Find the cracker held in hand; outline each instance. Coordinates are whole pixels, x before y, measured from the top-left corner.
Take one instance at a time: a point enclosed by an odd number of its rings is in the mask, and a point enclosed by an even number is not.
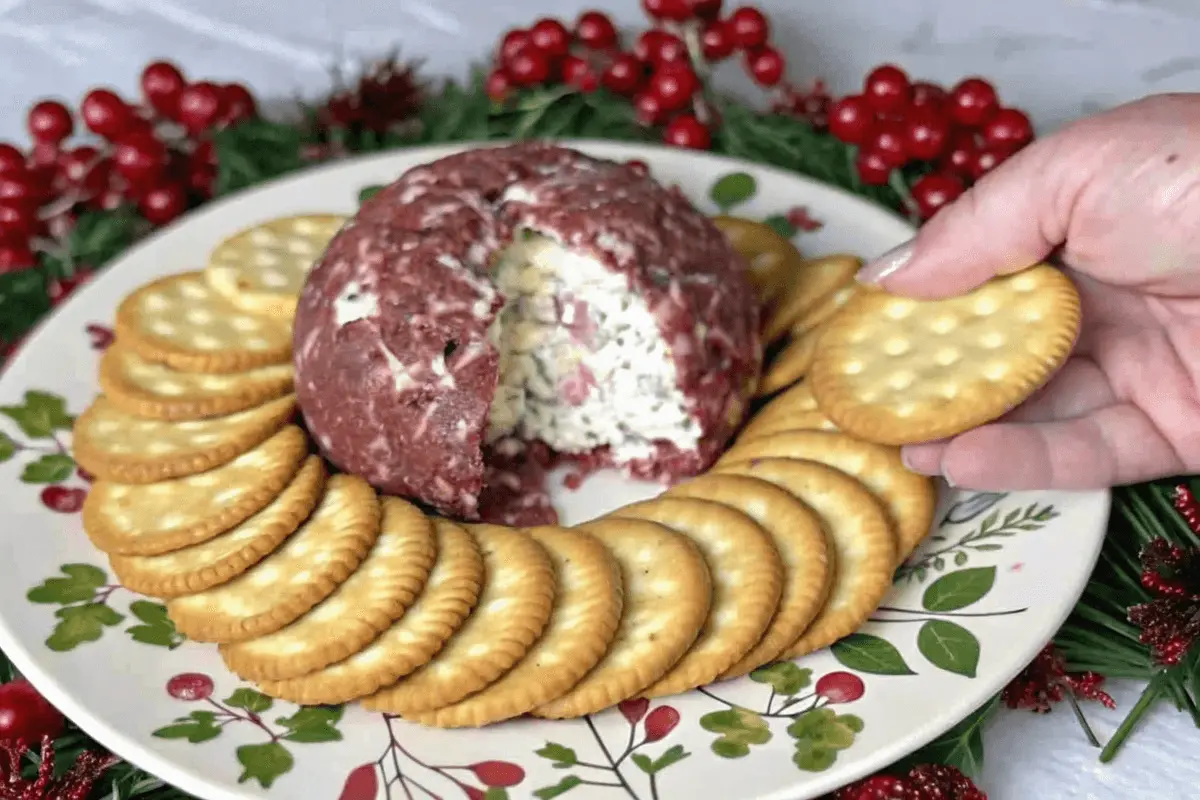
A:
[[[181,633],[191,640],[222,643],[239,642],[272,633],[290,624],[334,592],[357,568],[378,537],[380,526],[380,508],[374,490],[358,477],[337,474],[327,481],[323,497],[310,518],[268,557],[232,581],[209,590],[177,598],[167,603],[168,615]]]
[[[289,319],[252,314],[238,309],[211,288],[200,272],[188,272],[156,280],[129,295],[118,308],[115,328],[117,339],[148,361],[165,365],[180,371],[206,373],[236,373],[267,365],[289,363],[291,354],[291,327]]]
[[[717,216],[712,220],[746,261],[749,267],[749,278],[759,298],[760,305],[765,306],[785,290],[793,278],[801,269],[803,258],[792,242],[767,224],[733,216]]]
[[[76,421],[73,431],[74,455],[79,465],[98,479],[131,484],[153,483],[203,472],[224,464],[254,448],[279,431],[294,417],[296,405],[295,395],[289,395],[252,409],[221,417],[177,422],[140,418],[122,411],[101,394]]]
[[[468,619],[430,663],[398,682],[364,699],[363,704],[368,710],[396,713],[406,716],[436,710],[457,702],[495,682],[525,656],[546,627],[552,613],[557,583],[553,564],[544,547],[521,531],[499,526],[482,525],[469,528],[483,552],[486,579],[478,604]]]
[[[302,617],[275,633],[236,644],[221,645],[220,652],[227,666],[240,677],[249,680],[283,680],[304,675],[345,659],[361,650],[372,642],[410,607],[422,590],[435,561],[436,548],[433,524],[418,508],[399,498],[390,497],[382,499],[382,520],[380,534],[369,554],[354,573],[331,595]]]
[[[771,436],[737,442],[724,456],[720,463],[766,458],[806,459],[823,463],[855,478],[882,500],[888,512],[897,537],[896,548],[898,561],[903,561],[929,532],[933,519],[937,498],[935,485],[932,479],[912,472],[903,465],[898,448],[868,442],[837,432],[809,430],[780,431]]]
[[[500,679],[483,690],[456,703],[437,710],[410,715],[412,721],[436,727],[477,727],[520,716],[570,690],[604,656],[616,633],[621,616],[623,598],[620,566],[604,546],[593,537],[579,530],[548,526],[531,529],[525,533],[544,546],[554,565],[558,582],[558,591],[553,612],[545,631],[522,660]]]
[[[778,608],[782,589],[783,563],[771,537],[752,519],[734,508],[709,501],[676,496],[665,496],[630,505],[613,512],[610,516],[653,521],[685,535],[696,543],[707,562],[713,583],[712,602],[706,622],[688,652],[661,678],[641,692],[641,696],[652,698],[680,693],[711,682],[744,656],[758,643]]]
[[[860,258],[847,255],[834,255],[818,258],[808,259],[803,262],[791,283],[772,305],[763,322],[762,338],[765,345],[779,340],[808,312],[839,290],[851,283],[862,263]]]
[[[858,629],[878,606],[890,588],[895,560],[893,536],[883,505],[858,482],[834,469],[815,462],[786,459],[765,458],[718,468],[721,473],[729,472],[772,482],[791,493],[815,511],[829,535],[835,551],[836,571],[835,583],[823,609],[802,636],[783,650],[777,657],[791,659],[822,649]]]
[[[639,695],[680,660],[694,642],[708,616],[712,591],[712,578],[700,549],[689,538],[651,521],[606,517],[578,526],[600,539],[620,564],[625,596],[622,618],[611,647],[600,663],[564,696],[536,708],[532,713],[541,718],[573,718],[600,711]]]
[[[771,535],[783,562],[784,577],[779,607],[759,642],[744,656],[720,675],[722,679],[740,677],[777,658],[782,651],[797,641],[821,610],[832,588],[835,572],[835,558],[820,519],[814,511],[789,492],[764,480],[731,474],[711,473],[679,484],[669,489],[668,496],[697,498],[723,504],[746,514]]]
[[[221,535],[203,542],[167,553],[149,556],[110,556],[110,564],[121,583],[128,589],[151,596],[166,599],[196,593],[222,585],[242,574],[273,552],[308,518],[321,496],[326,477],[323,463],[319,457],[310,455],[287,487],[265,508]]]
[[[204,274],[208,284],[233,305],[244,311],[287,318],[294,315],[299,293],[314,263],[324,252],[329,242],[348,220],[343,215],[313,214],[274,219],[240,232],[222,242],[212,251]]]
[[[100,362],[99,381],[101,390],[114,406],[132,415],[165,420],[197,419],[231,414],[257,406],[290,393],[293,385],[293,368],[291,364],[270,365],[236,373],[218,374],[183,372],[145,360],[129,347],[117,342],[106,350]]]
[[[998,418],[1034,394],[1068,358],[1080,330],[1081,312],[1077,289],[1065,274],[1049,265],[1038,265],[1014,274],[998,277],[963,296],[933,301],[920,301],[898,297],[879,290],[861,290],[826,328],[809,378],[819,406],[843,431],[871,441],[896,445],[924,442],[953,436]]]
[[[308,438],[299,427],[290,424],[259,445],[222,466],[206,472],[150,484],[123,484],[100,480],[91,487],[82,510],[83,526],[93,544],[110,555],[158,555],[206,541],[238,525],[274,500],[293,478],[308,452]]]
[[[376,639],[362,650],[340,662],[298,678],[280,681],[259,681],[258,688],[268,695],[306,705],[346,703],[371,694],[382,687],[388,686],[429,662],[464,622],[476,604],[484,578],[483,560],[474,538],[456,524],[436,517],[433,521],[437,543],[437,558],[425,586],[413,605]]]

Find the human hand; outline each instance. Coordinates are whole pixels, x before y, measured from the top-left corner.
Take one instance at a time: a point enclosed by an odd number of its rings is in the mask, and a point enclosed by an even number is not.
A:
[[[1080,121],[1023,149],[931,219],[910,243],[865,266],[858,280],[879,284],[897,294],[929,299],[960,295],[996,275],[1020,270],[1056,252],[1078,287],[1082,298],[1083,328],[1074,355],[1044,388],[1002,419],[943,441],[904,447],[903,456],[911,470],[944,477],[955,486],[984,490],[1100,488],[1200,470],[1200,135],[1200,94],[1154,96]]]

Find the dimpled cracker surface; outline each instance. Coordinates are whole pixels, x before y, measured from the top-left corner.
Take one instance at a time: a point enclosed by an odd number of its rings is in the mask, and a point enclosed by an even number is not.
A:
[[[912,472],[903,465],[898,448],[867,442],[838,432],[814,430],[785,430],[771,435],[738,442],[720,459],[719,464],[761,458],[787,458],[812,460],[832,467],[858,480],[882,501],[888,512],[896,537],[896,553],[899,561],[903,561],[929,532],[933,519],[937,497],[933,479]]]
[[[348,475],[335,475],[326,482],[324,494],[310,518],[267,558],[233,580],[215,588],[170,600],[167,613],[179,631],[191,640],[222,643],[243,641],[277,631],[295,620],[335,591],[356,569],[378,537],[380,522],[379,502],[373,490],[364,480]]]
[[[240,232],[222,242],[212,251],[204,274],[208,284],[234,305],[245,311],[288,317],[294,315],[299,293],[314,263],[324,252],[329,242],[348,220],[343,215],[315,214],[274,219]]]
[[[117,342],[106,350],[100,362],[99,381],[101,390],[117,408],[137,416],[171,420],[194,419],[230,414],[256,406],[289,393],[293,385],[293,368],[291,364],[271,365],[234,373],[218,374],[183,372],[144,359],[129,347]]]
[[[456,703],[434,711],[411,715],[409,719],[423,724],[440,727],[478,727],[518,716],[562,695],[577,683],[605,654],[617,631],[623,604],[622,584],[619,564],[600,542],[579,530],[548,526],[531,529],[525,532],[544,546],[554,565],[559,585],[553,612],[545,631],[522,660],[500,679],[483,690]]]
[[[792,494],[774,484],[760,479],[730,474],[707,474],[674,486],[668,492],[669,496],[690,497],[712,501],[737,509],[754,520],[772,537],[783,562],[784,578],[778,610],[758,643],[744,656],[720,675],[722,679],[740,677],[773,660],[800,637],[822,608],[832,587],[835,573],[835,558],[819,517],[813,510]]]
[[[83,526],[94,545],[109,554],[126,555],[156,555],[203,542],[232,528],[259,511],[278,496],[293,478],[308,452],[308,438],[298,426],[288,425],[256,447],[221,466],[205,472],[151,484],[123,484],[100,480],[91,487],[82,510]]]
[[[379,537],[358,569],[328,597],[306,614],[286,627],[271,634],[244,642],[219,646],[226,666],[241,677],[248,680],[282,680],[301,676],[345,659],[369,645],[411,606],[423,588],[435,561],[436,547],[433,524],[418,508],[400,498],[388,497],[382,500],[382,519]]]
[[[484,577],[483,560],[475,540],[461,527],[443,519],[434,518],[437,556],[431,573],[415,603],[373,642],[359,652],[342,661],[298,678],[280,681],[260,681],[258,687],[268,695],[306,705],[343,703],[358,699],[394,683],[427,663],[461,626],[477,602]]]
[[[718,468],[722,472],[730,472],[772,482],[790,492],[816,512],[829,536],[835,552],[836,566],[835,582],[823,608],[803,635],[776,657],[791,659],[821,649],[858,629],[878,606],[890,588],[895,560],[893,534],[882,504],[856,480],[817,462],[786,459],[765,458]]]
[[[1036,392],[1067,359],[1077,338],[1081,320],[1080,300],[1075,286],[1063,272],[1047,265],[1038,265],[1020,272],[995,278],[965,295],[944,300],[919,301],[898,297],[879,290],[861,291],[826,327],[809,378],[820,408],[843,430],[870,441],[898,445],[950,437],[1000,417]]]
[[[831,295],[851,282],[862,263],[860,258],[848,255],[832,255],[819,258],[807,259],[801,264],[791,283],[773,303],[763,322],[762,337],[764,344],[770,344],[778,340],[794,326],[795,322]]]
[[[859,284],[853,283],[833,292],[795,320],[791,328],[792,336],[802,336],[816,331],[842,311],[858,292]]]
[[[760,304],[766,306],[780,294],[799,271],[803,262],[802,256],[791,241],[766,224],[735,216],[717,216],[712,220],[746,261],[749,267],[749,278],[758,295]]]
[[[226,463],[257,446],[284,427],[294,416],[296,406],[295,395],[288,395],[255,408],[222,417],[174,422],[141,418],[122,411],[101,394],[76,421],[73,431],[74,456],[81,467],[99,479],[132,484],[151,483],[203,472]]]
[[[771,400],[754,414],[738,436],[737,441],[741,442],[787,430],[836,430],[836,426],[818,409],[816,401],[807,382],[801,382],[791,387]]]
[[[226,583],[245,572],[271,553],[304,522],[316,505],[325,483],[325,470],[321,459],[311,455],[282,492],[265,508],[225,533],[201,543],[160,555],[146,556],[110,556],[110,564],[121,583],[127,588],[150,596],[169,598],[200,592]]]
[[[712,580],[712,601],[707,619],[691,648],[664,676],[645,689],[640,695],[651,698],[680,693],[711,682],[745,655],[758,643],[778,608],[782,589],[783,563],[772,539],[754,520],[734,508],[710,501],[679,496],[665,496],[630,505],[613,512],[612,516],[653,521],[688,537],[698,546],[708,565]]]
[[[127,297],[118,308],[115,328],[117,339],[146,360],[186,372],[232,373],[266,365],[289,363],[291,354],[291,327],[288,318],[252,314],[236,308],[209,286],[201,272],[188,272],[159,279],[142,287]]]
[[[533,710],[533,715],[545,718],[573,718],[600,711],[637,696],[674,666],[694,642],[709,614],[713,581],[701,551],[690,539],[652,521],[606,517],[578,526],[600,539],[620,564],[625,596],[622,618],[612,644],[600,663],[566,694]]]
[[[492,684],[524,657],[545,628],[551,616],[557,585],[554,566],[544,547],[521,531],[499,526],[470,526],[469,531],[477,540],[484,559],[485,581],[477,605],[462,627],[454,633],[431,662],[398,682],[364,699],[362,704],[369,710],[396,713],[406,716],[442,708]]]

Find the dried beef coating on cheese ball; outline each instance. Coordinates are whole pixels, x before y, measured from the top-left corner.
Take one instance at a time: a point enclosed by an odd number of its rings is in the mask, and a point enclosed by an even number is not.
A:
[[[502,440],[542,441],[557,453],[587,456],[644,478],[671,479],[700,472],[712,462],[735,428],[761,364],[757,311],[744,262],[714,225],[678,192],[664,187],[638,169],[541,142],[465,151],[410,170],[366,202],[312,270],[300,299],[293,336],[297,394],[306,423],[324,455],[340,468],[362,476],[383,491],[417,499],[451,516],[476,519],[488,446]]]

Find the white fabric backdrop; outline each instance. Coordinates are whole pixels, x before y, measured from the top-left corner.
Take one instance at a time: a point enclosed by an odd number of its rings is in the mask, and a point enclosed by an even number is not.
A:
[[[380,53],[399,43],[407,55],[426,58],[428,72],[459,74],[507,28],[550,11],[569,19],[584,7],[602,6],[628,25],[642,20],[635,0],[173,0],[0,0],[1,140],[24,141],[24,111],[34,99],[50,95],[76,102],[89,87],[104,84],[133,93],[141,67],[151,58],[170,57],[196,76],[245,81],[261,96],[285,97],[322,91],[335,61]],[[994,79],[1005,102],[1028,110],[1042,131],[1083,114],[1150,93],[1194,90],[1200,77],[1200,0],[763,0],[795,77],[825,76],[835,92],[852,90],[871,65],[896,59],[915,75],[949,83],[972,72]],[[1044,718],[1017,712],[1003,713],[987,734],[987,766],[982,782],[994,800],[1080,800],[1200,797],[1200,734],[1186,717],[1161,708],[1112,766],[1101,767],[1065,707]],[[1093,723],[1103,739],[1136,699],[1134,686],[1118,691],[1119,713],[1088,706]],[[745,89],[749,85],[733,74],[720,76],[730,88]]]

